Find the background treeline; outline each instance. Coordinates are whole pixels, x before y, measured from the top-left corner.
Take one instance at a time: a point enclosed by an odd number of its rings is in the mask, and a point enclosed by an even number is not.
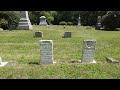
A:
[[[95,26],[97,22],[97,17],[100,16],[102,17],[102,26],[107,29],[112,29],[112,30],[116,28],[120,27],[120,11],[29,11],[29,17],[31,21],[32,24],[38,25],[40,21],[40,18],[39,17],[43,15],[46,16],[47,22],[50,25],[60,25],[58,24],[65,25],[77,25],[78,21],[78,18],[80,14],[81,20],[81,25],[86,26]],[[13,25],[17,27],[20,17],[20,12],[18,11],[0,11],[0,27],[4,29],[9,29],[12,25],[13,27]]]

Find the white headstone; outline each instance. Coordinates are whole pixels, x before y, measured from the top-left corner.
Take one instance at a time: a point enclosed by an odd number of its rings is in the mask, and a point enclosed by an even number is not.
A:
[[[0,67],[4,66],[9,62],[2,62],[2,58],[0,56]]]
[[[101,23],[102,19],[100,15],[99,17],[98,15],[97,22],[95,29],[99,29],[98,30],[102,27]]]
[[[45,16],[41,16],[40,18],[40,22],[39,25],[42,26],[47,26],[48,25],[46,21],[46,17]]]
[[[54,63],[53,60],[53,41],[51,40],[40,40],[40,64],[53,64]]]
[[[28,11],[21,11],[20,14],[20,19],[18,27],[18,29],[23,30],[29,30],[33,29],[33,28],[30,21],[28,14]]]
[[[83,42],[83,46],[82,59],[81,63],[96,63],[95,59],[94,61],[95,48],[96,44],[96,40],[84,40]]]

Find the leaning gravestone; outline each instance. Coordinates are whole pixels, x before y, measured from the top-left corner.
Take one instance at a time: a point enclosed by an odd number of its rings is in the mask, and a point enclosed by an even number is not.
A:
[[[9,62],[2,62],[1,56],[0,58],[0,67],[4,66]]]
[[[64,38],[71,38],[71,34],[73,33],[69,32],[64,32]]]
[[[40,64],[53,64],[54,63],[53,60],[53,41],[51,40],[40,40],[40,58],[41,56],[40,60]]]
[[[30,21],[28,14],[28,11],[21,11],[20,14],[20,19],[19,24],[17,29],[24,30],[31,30],[33,28]]]
[[[96,63],[96,61],[94,59],[95,48],[96,44],[96,40],[84,40],[83,43],[83,47],[82,58],[81,63]]]
[[[35,37],[43,37],[43,33],[39,31],[37,32],[35,32]]]
[[[101,30],[99,29],[102,27],[101,23],[102,19],[100,15],[99,17],[98,15],[97,22],[95,29]]]
[[[41,16],[40,18],[40,22],[39,25],[42,26],[47,26],[48,25],[46,21],[46,17],[45,16]]]

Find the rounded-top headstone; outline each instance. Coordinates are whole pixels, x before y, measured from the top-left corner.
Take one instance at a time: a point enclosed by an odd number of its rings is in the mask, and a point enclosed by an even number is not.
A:
[[[46,21],[46,17],[45,16],[41,16],[40,18],[40,22],[39,25],[42,26],[47,26],[48,25]]]

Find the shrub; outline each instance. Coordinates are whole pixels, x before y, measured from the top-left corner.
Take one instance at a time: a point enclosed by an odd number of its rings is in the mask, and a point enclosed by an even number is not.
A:
[[[102,19],[102,25],[103,25],[105,29],[112,30],[114,30],[117,26],[118,28],[119,22],[119,21],[114,13],[115,12],[109,12],[103,16]]]
[[[58,25],[66,25],[68,24],[64,21],[62,21],[58,23],[60,24]]]
[[[73,22],[67,22],[67,25],[73,25]]]
[[[8,21],[3,18],[3,19],[0,20],[0,27],[4,29],[5,29],[9,28],[7,27],[8,25]]]

